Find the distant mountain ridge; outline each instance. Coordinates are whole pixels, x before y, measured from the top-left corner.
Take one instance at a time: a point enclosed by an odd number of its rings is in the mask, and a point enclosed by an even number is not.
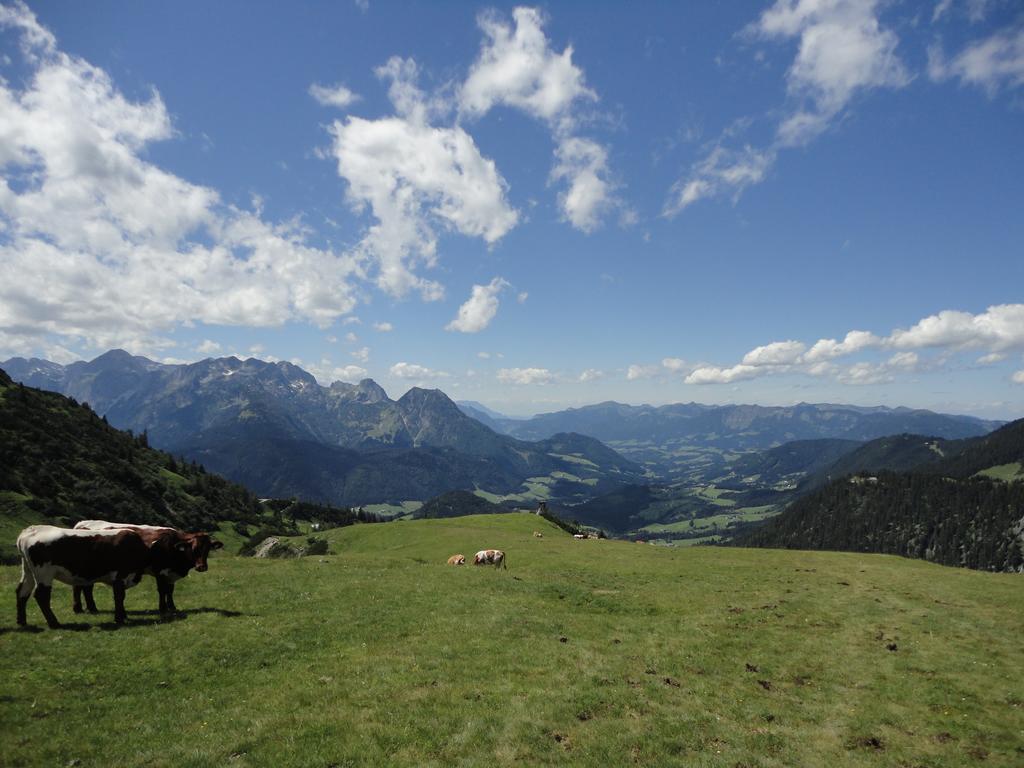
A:
[[[762,450],[793,441],[825,438],[864,441],[891,434],[912,433],[955,439],[985,434],[1005,423],[968,416],[941,414],[921,409],[802,403],[792,406],[674,404],[661,406],[635,406],[609,401],[598,404],[538,415],[526,420],[497,420],[506,433],[525,439],[540,439],[549,433],[570,431],[589,435],[605,442],[635,441],[653,443],[677,441],[699,441],[703,444],[731,450]]]
[[[442,391],[413,388],[394,401],[370,378],[355,384],[337,382],[322,388],[311,374],[287,362],[270,363],[255,359],[213,358],[187,365],[165,365],[115,349],[91,361],[63,366],[46,361],[15,358],[2,364],[14,380],[65,394],[89,404],[118,428],[146,434],[153,445],[194,458],[263,495],[291,495],[338,504],[359,504],[429,498],[449,490],[478,488],[499,494],[512,493],[529,478],[553,476],[552,486],[567,499],[582,499],[644,476],[641,468],[590,437],[558,435],[543,441],[524,441],[498,433],[462,412]]]

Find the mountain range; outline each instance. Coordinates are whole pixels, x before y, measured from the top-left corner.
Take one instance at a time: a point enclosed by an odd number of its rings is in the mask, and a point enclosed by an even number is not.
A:
[[[442,391],[412,388],[396,401],[369,378],[357,384],[338,382],[323,388],[309,373],[290,363],[228,357],[170,366],[114,349],[91,361],[64,366],[44,360],[15,358],[0,364],[14,380],[84,401],[116,427],[144,434],[154,446],[201,462],[207,467],[266,496],[290,496],[346,505],[423,500],[453,489],[481,490],[500,496],[519,492],[527,481],[545,484],[551,497],[578,501],[644,477],[644,470],[591,437],[561,432],[533,442],[500,434],[462,412]]]
[[[539,415],[523,420],[501,418],[480,409],[479,404],[465,403],[462,409],[499,431],[525,440],[540,439],[558,432],[576,432],[594,437],[663,478],[675,481],[707,482],[730,472],[731,454],[767,450],[793,441],[827,439],[864,442],[888,435],[910,433],[953,439],[981,436],[1000,426],[1004,422],[988,421],[969,416],[949,415],[920,409],[801,403],[793,406],[673,404],[660,406],[620,404],[612,401]]]

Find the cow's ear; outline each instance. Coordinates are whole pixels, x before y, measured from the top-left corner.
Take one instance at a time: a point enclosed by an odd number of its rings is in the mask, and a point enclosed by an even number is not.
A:
[[[224,545],[222,542],[215,540],[211,540],[211,550],[221,549]]]
[[[191,544],[188,542],[180,542],[175,545],[175,549],[180,552],[188,552],[191,548]]]

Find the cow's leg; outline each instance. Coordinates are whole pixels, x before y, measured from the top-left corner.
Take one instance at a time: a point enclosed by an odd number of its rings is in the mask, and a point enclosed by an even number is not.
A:
[[[73,612],[80,615],[84,610],[82,606],[82,594],[83,588],[79,586],[73,586]]]
[[[98,610],[94,600],[94,585],[91,584],[82,588],[83,594],[87,611],[91,614],[97,614]]]
[[[60,624],[52,610],[50,605],[52,589],[52,585],[45,585],[38,583],[33,594],[48,625],[52,629],[60,628]]]
[[[24,627],[27,623],[26,610],[27,603],[36,585],[36,580],[30,569],[23,562],[21,580],[16,588],[17,608],[17,624]]]
[[[162,576],[157,576],[157,583],[159,595],[159,608],[161,615],[166,615],[175,613],[176,609],[173,598],[175,582]]]
[[[116,624],[124,624],[127,617],[124,604],[126,589],[123,580],[118,579],[113,582],[114,606],[114,616]]]

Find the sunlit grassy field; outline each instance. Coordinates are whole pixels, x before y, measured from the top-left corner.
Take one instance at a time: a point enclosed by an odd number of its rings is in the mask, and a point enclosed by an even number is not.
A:
[[[1019,766],[1024,764],[1024,584],[1019,576],[968,572],[885,556],[704,548],[669,548],[600,540],[576,541],[531,514],[507,515],[355,526],[327,532],[333,554],[290,561],[261,561],[217,555],[206,574],[192,574],[175,593],[184,618],[160,623],[151,580],[129,592],[130,624],[114,630],[110,613],[81,619],[70,613],[70,588],[54,588],[57,617],[77,624],[73,630],[47,631],[34,601],[28,608],[35,631],[14,628],[15,567],[0,568],[0,581],[10,601],[0,628],[0,766],[51,766],[645,765],[725,766]],[[508,553],[508,570],[445,566],[447,555],[499,547]],[[111,607],[110,592],[97,590],[100,607]]]

